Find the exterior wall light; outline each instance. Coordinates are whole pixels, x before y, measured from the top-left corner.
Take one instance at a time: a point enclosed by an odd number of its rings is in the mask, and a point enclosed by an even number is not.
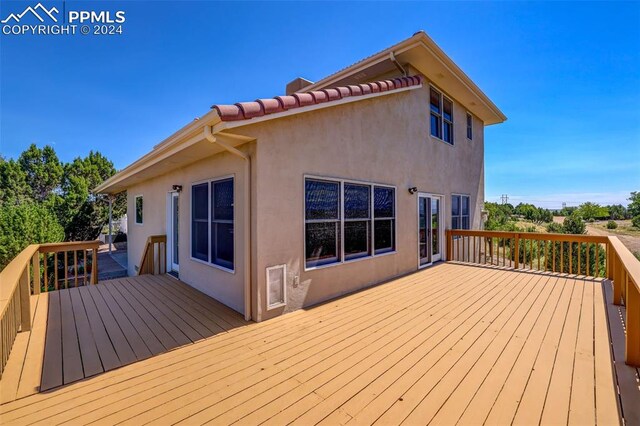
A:
[[[173,191],[175,191],[179,193],[181,192],[183,187],[181,186],[183,185],[173,185],[172,187]]]
[[[408,192],[412,195],[416,193],[417,191],[418,193],[418,188],[416,187],[410,187],[409,189],[408,187]]]

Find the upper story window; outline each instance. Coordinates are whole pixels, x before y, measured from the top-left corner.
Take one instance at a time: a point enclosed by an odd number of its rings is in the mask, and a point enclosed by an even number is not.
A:
[[[305,178],[305,263],[307,268],[340,263],[351,260],[395,251],[395,188],[387,186],[320,178]]]
[[[197,184],[192,186],[192,209],[191,213],[192,219],[191,254],[192,258],[196,259],[233,271],[234,267],[234,182],[233,178],[225,178],[225,179]]]
[[[143,195],[139,195],[135,197],[135,223],[138,224],[143,224]]]
[[[453,145],[454,141],[453,130],[453,102],[438,91],[432,87],[430,89],[430,119],[431,135]]]
[[[473,140],[473,117],[470,113],[466,113],[466,131],[467,139],[472,140]]]
[[[469,210],[470,212],[470,197],[467,195],[452,195],[452,205],[451,210],[452,216],[451,229],[470,229]]]

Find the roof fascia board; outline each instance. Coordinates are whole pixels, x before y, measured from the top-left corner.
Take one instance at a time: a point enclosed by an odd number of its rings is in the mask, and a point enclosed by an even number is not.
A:
[[[192,138],[185,140],[185,137],[197,130],[204,127],[204,123],[220,121],[215,111],[209,111],[200,118],[184,126],[170,136],[154,146],[152,150],[111,177],[96,187],[94,191],[98,193],[103,193],[111,186],[120,182],[124,179],[142,170],[147,167],[167,158],[167,150],[176,145],[180,145],[181,141],[186,144],[184,147],[170,150],[169,156],[194,143]]]
[[[496,115],[505,121],[506,117],[488,97],[453,61],[447,58],[442,58],[441,55],[444,55],[444,52],[436,46],[436,49],[421,41],[420,44],[435,56],[446,69],[466,88],[471,92],[475,94],[482,103]]]
[[[184,149],[189,147],[205,139],[203,134],[201,135],[196,135],[190,138],[181,141],[172,145],[168,145],[159,151],[153,150],[121,171],[111,177],[95,188],[94,192],[101,193],[108,192],[109,187],[113,186],[143,170],[168,158]]]

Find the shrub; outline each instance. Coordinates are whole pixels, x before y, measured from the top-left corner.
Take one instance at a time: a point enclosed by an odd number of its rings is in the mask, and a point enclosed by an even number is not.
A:
[[[633,227],[640,229],[640,215],[638,215],[632,218],[632,223]]]
[[[615,221],[611,220],[609,222],[608,220],[607,226],[606,224],[607,229],[615,229],[619,226],[618,225]]]
[[[549,233],[564,233],[564,229],[562,224],[554,222],[550,222],[546,227],[546,231]]]
[[[584,234],[586,231],[586,227],[584,222],[579,214],[574,213],[569,216],[565,217],[563,225],[563,229],[564,233],[573,234]]]

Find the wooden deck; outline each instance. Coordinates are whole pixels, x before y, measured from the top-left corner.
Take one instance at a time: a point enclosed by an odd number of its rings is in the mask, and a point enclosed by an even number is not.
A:
[[[77,287],[31,296],[34,328],[30,333],[20,333],[12,351],[0,391],[1,401],[6,402],[41,391],[45,391],[130,364],[247,324],[239,314],[181,282],[170,277],[145,275],[133,278],[124,278],[102,282],[98,285]]]
[[[19,399],[0,406],[0,420],[3,424],[60,423],[85,424],[90,422],[140,424],[206,423],[225,424],[407,424],[620,424],[623,416],[627,424],[639,424],[640,396],[636,376],[639,372],[620,361],[620,333],[624,333],[617,308],[607,302],[608,282],[548,274],[528,273],[447,263],[308,309],[299,311],[261,323],[233,328],[207,339],[50,391],[24,397],[18,390]],[[129,282],[132,289],[168,282],[168,278],[149,277],[147,283]],[[38,306],[33,334],[42,333],[43,316]],[[181,298],[190,290],[180,287]]]

